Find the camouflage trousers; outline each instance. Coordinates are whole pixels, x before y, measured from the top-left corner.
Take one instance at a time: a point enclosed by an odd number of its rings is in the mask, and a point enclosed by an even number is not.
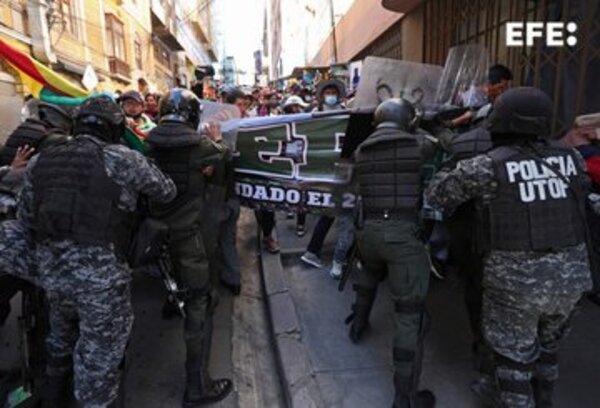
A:
[[[47,374],[58,375],[74,371],[75,397],[85,408],[104,407],[117,397],[119,383],[120,368],[133,323],[133,314],[130,299],[129,284],[123,284],[100,290],[88,291],[64,284],[64,291],[51,290],[46,292],[50,309],[50,333],[47,339]],[[7,221],[0,224],[0,273],[8,273],[42,287],[46,286],[35,265],[33,253],[35,249],[30,246],[27,232],[18,221]],[[55,276],[61,276],[58,270]]]
[[[590,287],[581,279],[572,282],[573,290],[569,291],[561,281],[569,269],[580,270],[587,267],[585,256],[579,261],[557,263],[561,255],[551,256],[536,262],[520,262],[518,254],[501,261],[497,258],[487,262],[484,281],[488,277],[483,297],[482,324],[484,338],[495,354],[495,377],[502,406],[530,408],[535,407],[533,381],[541,383],[554,383],[558,377],[558,364],[557,355],[560,342],[570,329],[570,320],[577,303],[582,297],[584,287]],[[536,282],[536,271],[539,276],[552,269],[556,270],[555,280],[547,279]],[[513,282],[494,287],[489,283],[503,277],[505,282]],[[529,277],[529,281],[522,278]]]
[[[133,313],[130,300],[129,285],[122,285],[102,291],[70,293],[47,292],[50,309],[50,333],[47,339],[48,361],[47,373],[52,376],[67,374],[73,366],[75,396],[79,403],[88,408],[104,407],[117,397],[123,359],[133,322]]]
[[[26,229],[16,220],[10,220],[0,223],[0,275],[7,274],[23,279],[35,284],[39,284],[39,277],[34,267],[33,269],[32,254],[33,248],[30,248],[28,236]]]

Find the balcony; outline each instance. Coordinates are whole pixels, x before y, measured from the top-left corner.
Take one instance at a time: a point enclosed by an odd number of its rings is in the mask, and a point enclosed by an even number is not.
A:
[[[164,0],[152,0],[151,5],[151,16],[152,32],[172,50],[175,51],[182,51],[184,50],[180,42],[176,14],[176,6],[172,1]]]
[[[129,81],[130,79],[130,68],[128,63],[115,57],[108,57],[109,67],[111,74],[126,80]]]

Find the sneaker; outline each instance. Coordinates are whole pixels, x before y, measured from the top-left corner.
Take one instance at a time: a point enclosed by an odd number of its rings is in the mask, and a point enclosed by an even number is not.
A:
[[[339,280],[341,278],[342,274],[342,264],[334,260],[331,268],[329,272],[330,277],[335,280]]]
[[[270,237],[263,239],[263,243],[265,250],[266,250],[270,253],[275,254],[279,252],[280,251],[280,247],[278,241]]]
[[[306,253],[301,256],[301,260],[305,263],[311,266],[318,268],[322,268],[323,266],[322,262],[319,257],[315,254],[309,251],[306,252]]]
[[[302,237],[306,234],[305,225],[301,224],[297,224],[296,229],[296,234],[298,237]]]

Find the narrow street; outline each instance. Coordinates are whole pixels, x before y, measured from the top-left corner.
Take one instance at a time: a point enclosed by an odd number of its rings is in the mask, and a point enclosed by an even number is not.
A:
[[[297,375],[298,365],[282,356],[284,372],[289,376],[288,387],[292,401],[296,401],[294,407],[377,408],[388,408],[393,398],[391,355],[392,351],[392,305],[386,282],[382,282],[371,317],[371,329],[361,344],[355,346],[348,338],[348,327],[344,323],[354,299],[350,281],[343,293],[337,290],[338,282],[331,279],[328,274],[336,232],[336,224],[332,227],[325,245],[323,257],[325,267],[319,269],[306,266],[299,259],[306,248],[316,216],[308,216],[306,237],[298,238],[295,234],[295,220],[287,220],[280,214],[277,221],[278,236],[282,247],[282,286],[291,299],[290,306],[299,323],[294,333],[306,358],[302,370],[304,377]],[[463,300],[461,283],[456,276],[449,276],[443,281],[432,279],[427,305],[432,318],[431,328],[426,338],[421,387],[433,390],[437,397],[437,408],[476,408],[482,406],[469,388],[471,382],[477,378],[472,361],[470,332]],[[582,309],[574,318],[573,330],[563,343],[560,355],[560,377],[556,387],[555,408],[597,408],[600,395],[597,379],[600,356],[598,349],[600,342],[600,308],[585,300]],[[314,380],[308,403],[301,395],[308,378]]]

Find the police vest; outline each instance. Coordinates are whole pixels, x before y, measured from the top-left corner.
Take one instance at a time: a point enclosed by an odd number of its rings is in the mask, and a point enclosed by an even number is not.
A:
[[[18,148],[25,145],[28,145],[37,149],[39,145],[44,139],[48,133],[46,126],[40,121],[32,119],[28,119],[18,126],[9,136],[0,154],[0,165],[9,165],[15,157]]]
[[[89,137],[80,136],[68,142],[49,147],[41,153],[33,170],[33,180],[35,225],[34,238],[38,241],[47,240],[71,240],[79,244],[105,246],[114,245],[116,253],[119,257],[124,257],[129,245],[135,220],[131,212],[121,210],[117,207],[120,200],[121,187],[107,175],[103,150],[104,144]]]
[[[452,138],[450,147],[453,159],[457,161],[471,158],[479,154],[485,153],[492,148],[491,137],[488,131],[484,127],[480,126],[479,127],[458,135]]]
[[[203,151],[200,143],[202,136],[187,126],[176,124],[161,124],[150,132],[146,141],[148,148],[148,155],[155,160],[158,167],[173,180],[177,189],[177,197],[168,204],[153,205],[153,210],[161,213],[174,211],[193,200],[203,199],[205,192],[205,180],[202,171],[204,165],[202,161]]]
[[[487,249],[518,251],[547,251],[577,245],[585,241],[584,228],[585,195],[581,183],[582,171],[573,152],[568,149],[541,144],[536,144],[534,151],[531,147],[504,146],[494,149],[487,154],[493,159],[494,172],[498,182],[497,195],[484,209],[484,237]]]
[[[423,161],[421,145],[415,135],[393,129],[378,129],[358,147],[355,156],[355,169],[359,187],[359,193],[362,198],[364,212],[375,212],[386,211],[392,213],[400,213],[416,217],[422,197],[421,172]]]

